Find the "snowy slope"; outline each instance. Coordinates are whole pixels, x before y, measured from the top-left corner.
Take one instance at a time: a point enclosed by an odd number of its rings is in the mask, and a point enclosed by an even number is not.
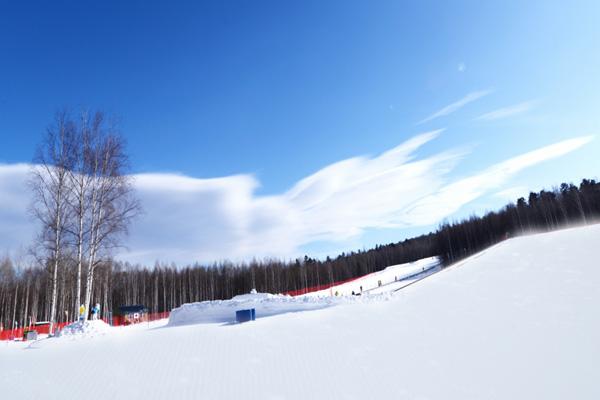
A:
[[[417,279],[421,278],[428,273],[439,271],[439,261],[437,257],[431,257],[409,263],[391,266],[384,269],[384,270],[372,273],[352,281],[323,290],[309,293],[306,296],[331,296],[337,294],[341,296],[347,296],[356,293],[380,293],[392,291],[407,285]],[[389,287],[379,287],[380,282],[382,286],[389,285],[394,285]]]
[[[235,311],[240,310],[254,308],[258,319],[286,313],[316,310],[348,303],[383,300],[387,295],[401,288],[440,270],[440,264],[437,257],[432,257],[410,263],[392,266],[381,271],[370,274],[350,282],[327,289],[293,297],[288,295],[277,295],[265,293],[255,293],[240,295],[228,300],[207,301],[185,304],[172,310],[169,320],[169,326],[173,326],[206,323],[235,323]],[[362,298],[352,297],[352,292],[361,293],[362,287]]]
[[[314,311],[282,314],[244,324],[203,324],[176,326],[123,328],[111,334],[77,340],[46,339],[29,346],[22,343],[0,343],[0,387],[13,398],[88,399],[199,399],[567,399],[600,399],[600,343],[600,320],[597,313],[600,300],[600,268],[597,249],[600,244],[600,225],[508,240],[460,264],[444,270],[378,301],[373,301],[374,296]]]

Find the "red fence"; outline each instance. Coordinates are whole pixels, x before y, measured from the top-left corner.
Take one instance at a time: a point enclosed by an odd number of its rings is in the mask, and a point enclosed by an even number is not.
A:
[[[124,326],[137,323],[149,322],[164,319],[169,317],[170,312],[160,312],[162,313],[141,314],[138,318],[119,316],[114,316],[112,319],[112,326]],[[36,330],[40,334],[49,334],[50,324],[45,324],[43,325],[26,327],[8,330],[0,330],[0,341],[5,340],[19,340],[24,338],[26,331]],[[62,322],[54,324],[55,331],[62,329],[73,322]],[[103,321],[110,324],[110,321],[106,318],[102,318]]]
[[[50,324],[44,324],[44,325],[24,327],[10,330],[4,330],[0,331],[0,340],[7,340],[22,339],[27,331],[36,331],[40,334],[49,334]],[[60,330],[71,322],[63,322],[54,324],[54,330]]]

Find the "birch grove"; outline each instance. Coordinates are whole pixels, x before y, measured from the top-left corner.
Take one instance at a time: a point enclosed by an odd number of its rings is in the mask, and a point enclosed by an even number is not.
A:
[[[114,123],[109,122],[102,112],[90,113],[86,111],[81,113],[78,119],[72,119],[67,112],[57,113],[55,125],[49,128],[37,153],[30,175],[30,184],[33,195],[32,214],[40,225],[40,232],[33,253],[40,264],[50,270],[51,291],[49,319],[52,325],[56,320],[59,268],[65,268],[75,259],[76,268],[75,291],[75,301],[70,309],[74,317],[80,304],[84,304],[87,311],[91,306],[95,269],[110,258],[112,249],[119,247],[130,222],[140,212],[140,205],[134,194],[132,178],[126,172],[128,162],[123,139]]]

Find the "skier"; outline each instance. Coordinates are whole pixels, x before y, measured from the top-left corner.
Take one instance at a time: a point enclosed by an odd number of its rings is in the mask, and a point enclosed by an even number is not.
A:
[[[99,303],[95,303],[97,304],[92,308],[91,313],[92,311],[92,320],[97,320],[100,310],[100,305]]]
[[[84,304],[81,304],[80,308],[79,309],[79,319],[80,321],[84,321],[85,320],[85,316],[86,308]]]

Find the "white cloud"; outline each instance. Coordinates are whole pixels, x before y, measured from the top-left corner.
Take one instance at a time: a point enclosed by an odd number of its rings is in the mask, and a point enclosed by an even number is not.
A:
[[[135,252],[124,256],[129,259],[164,259],[189,262],[193,260],[243,259],[268,256],[286,257],[297,256],[299,246],[316,241],[340,241],[359,235],[364,229],[401,226],[396,215],[398,209],[441,185],[444,176],[461,156],[456,151],[446,152],[424,159],[416,160],[414,154],[417,149],[437,136],[440,130],[417,136],[399,146],[376,157],[357,157],[334,163],[299,181],[284,193],[272,196],[258,196],[253,193],[259,183],[250,174],[214,179],[198,179],[170,174],[141,174],[136,177],[137,187],[146,211],[144,218],[133,227],[129,245]]]
[[[510,106],[502,108],[486,113],[475,118],[475,120],[484,120],[488,121],[491,120],[495,120],[512,116],[526,112],[530,110],[535,106],[537,102],[532,100]]]
[[[481,91],[471,92],[461,99],[443,108],[417,123],[422,124],[430,121],[437,118],[451,114],[468,104],[493,92],[491,90],[485,90]]]
[[[265,256],[288,257],[298,256],[302,245],[321,241],[336,242],[359,238],[363,230],[396,227],[424,226],[436,223],[455,212],[463,205],[492,190],[497,190],[512,176],[524,168],[575,150],[590,141],[592,137],[581,137],[547,146],[497,164],[467,178],[452,181],[448,175],[464,155],[464,151],[450,150],[419,159],[415,153],[419,148],[437,137],[441,130],[418,135],[395,148],[374,157],[356,157],[334,163],[301,180],[283,193],[271,196],[261,196],[254,194],[259,183],[253,175],[239,175],[210,179],[199,179],[176,174],[147,173],[135,175],[136,187],[146,213],[133,225],[128,242],[129,252],[122,252],[119,257],[130,261],[151,264],[156,260],[174,261],[180,264],[227,259],[239,260]],[[28,165],[0,165],[0,242],[11,248],[31,242],[36,227],[26,217],[28,195],[25,185]]]
[[[460,62],[462,63],[459,63],[457,68],[458,72],[464,72],[466,69],[466,64],[464,62]]]
[[[548,160],[562,156],[579,148],[592,140],[593,136],[585,136],[559,142],[518,156],[497,164],[469,177],[458,180],[445,186],[435,193],[424,198],[413,205],[406,213],[409,221],[416,225],[429,223],[434,224],[457,211],[461,206],[470,202],[492,190],[496,190],[504,184],[517,173],[526,168]]]
[[[29,245],[33,237],[33,232],[32,225],[29,220],[27,211],[28,207],[29,197],[27,185],[27,174],[30,167],[26,164],[0,164],[0,251],[14,251],[21,247],[25,247]]]

